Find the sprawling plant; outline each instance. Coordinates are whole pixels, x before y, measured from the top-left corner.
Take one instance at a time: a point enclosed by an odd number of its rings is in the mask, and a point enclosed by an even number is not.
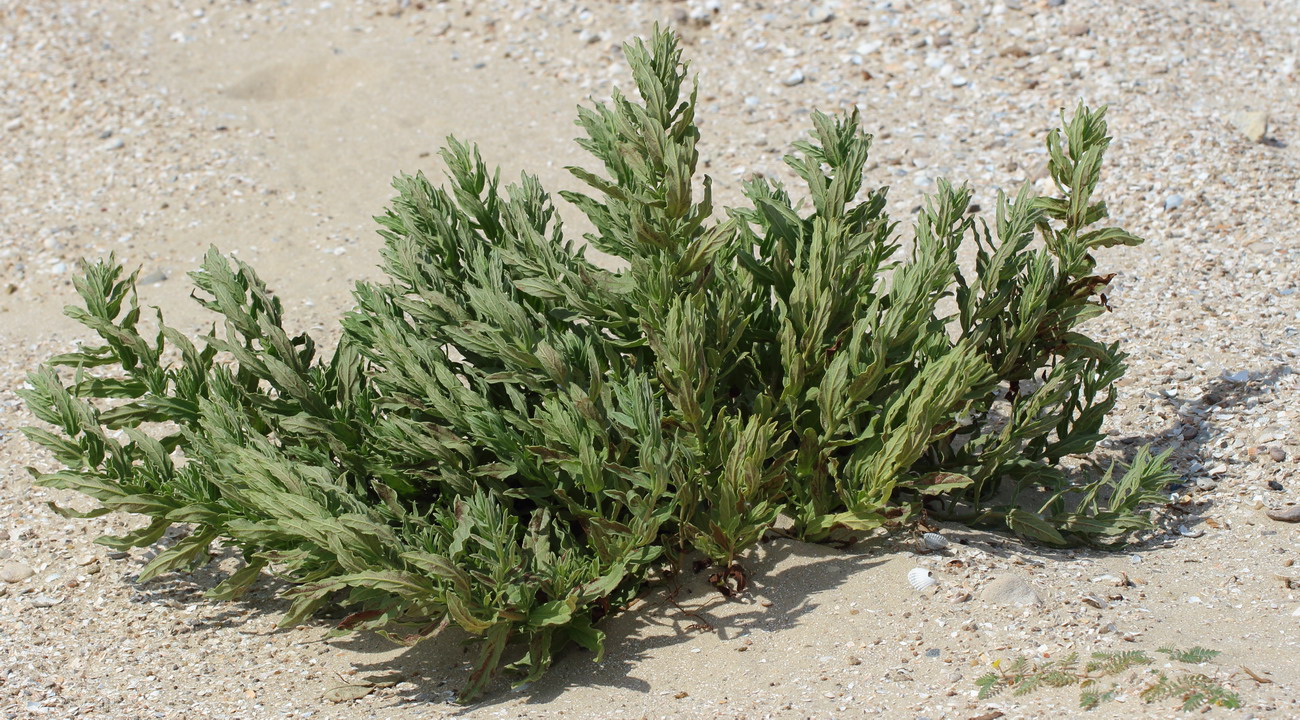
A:
[[[1094,272],[1096,249],[1141,241],[1119,228],[1095,227],[1108,213],[1093,196],[1107,143],[1104,112],[1082,108],[1048,139],[1051,174],[1061,197],[998,196],[992,225],[975,219],[969,190],[942,183],[917,217],[912,245],[904,254],[882,190],[862,187],[870,141],[856,115],[813,115],[813,135],[785,160],[806,185],[810,208],[766,178],[746,183],[747,206],[714,212],[708,177],[697,178],[695,99],[674,36],[658,33],[625,48],[639,94],[580,109],[581,145],[603,163],[603,173],[571,168],[591,192],[564,194],[595,226],[585,243],[623,261],[619,271],[598,267],[563,233],[550,198],[532,175],[504,188],[473,147],[451,140],[442,154],[451,184],[439,189],[422,175],[398,177],[392,207],[380,218],[386,283],[359,285],[333,355],[319,356],[312,338],[284,331],[281,305],[249,266],[211,251],[192,279],[220,323],[196,343],[157,319],[146,336],[134,282],[113,259],[87,264],[76,286],[85,303],[67,313],[102,337],[103,344],[55,357],[32,375],[25,396],[34,415],[58,430],[25,430],[67,469],[36,475],[41,485],[79,490],[102,503],[91,515],[124,510],[152,518],[143,529],[99,542],[118,548],[154,544],[173,523],[193,528],[144,567],[140,580],[206,563],[214,541],[238,548],[248,564],[210,592],[217,598],[236,598],[266,569],[292,582],[285,625],[299,622],[329,602],[353,609],[339,628],[376,630],[412,643],[453,622],[483,643],[464,698],[482,692],[515,640],[512,668],[534,680],[566,644],[602,649],[598,620],[633,597],[655,568],[696,550],[718,564],[721,591],[743,592],[746,575],[737,560],[784,513],[800,537],[814,541],[905,524],[923,512],[998,527],[1052,544],[1116,541],[1150,524],[1141,511],[1170,479],[1162,459],[1142,451],[1122,473],[1065,472],[1059,460],[1092,452],[1124,366],[1121,351],[1077,332],[1078,325],[1106,310],[1106,277]],[[962,247],[974,248],[974,273],[961,269]]]

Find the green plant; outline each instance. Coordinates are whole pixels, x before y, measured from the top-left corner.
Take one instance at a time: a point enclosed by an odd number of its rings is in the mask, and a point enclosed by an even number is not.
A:
[[[1124,688],[1114,683],[1104,690],[1099,687],[1101,679],[1120,675],[1129,670],[1151,665],[1154,661],[1145,651],[1094,652],[1091,659],[1081,669],[1077,652],[1062,658],[1034,664],[1025,658],[1019,658],[1004,670],[999,663],[995,663],[996,671],[976,679],[980,699],[988,699],[1008,689],[1016,696],[1026,695],[1044,687],[1081,686],[1080,707],[1090,710],[1121,695]],[[1242,706],[1239,696],[1203,673],[1183,672],[1172,676],[1163,671],[1134,676],[1133,681],[1139,688],[1138,697],[1149,703],[1173,698],[1182,701],[1182,710],[1191,711],[1208,705],[1235,708]],[[1194,647],[1186,651],[1164,648],[1158,649],[1175,661],[1190,664],[1202,664],[1217,656],[1220,652],[1199,647]]]
[[[67,469],[35,475],[41,485],[79,490],[113,509],[149,516],[145,529],[100,542],[116,547],[148,546],[178,522],[193,530],[148,563],[139,579],[206,563],[213,541],[236,547],[248,564],[211,591],[214,598],[236,598],[266,569],[293,583],[285,625],[301,621],[329,602],[352,608],[339,630],[373,629],[412,643],[452,622],[481,641],[481,655],[462,697],[480,694],[517,640],[511,668],[534,680],[566,644],[602,650],[598,620],[635,596],[652,570],[695,549],[719,565],[719,589],[740,592],[746,579],[738,560],[784,512],[805,540],[903,525],[922,511],[995,526],[1049,543],[1110,542],[1150,525],[1142,510],[1171,478],[1161,457],[1142,451],[1123,474],[1072,477],[1057,462],[1093,450],[1123,370],[1123,353],[1080,334],[1076,326],[1106,310],[1105,277],[1094,274],[1095,250],[1140,241],[1118,228],[1095,228],[1107,209],[1092,198],[1107,143],[1104,112],[1082,108],[1047,141],[1058,198],[998,195],[992,227],[972,215],[971,190],[942,183],[916,220],[914,244],[903,258],[882,190],[862,187],[870,141],[856,115],[813,115],[813,134],[786,161],[807,185],[811,209],[765,178],[745,183],[746,206],[715,214],[708,177],[697,179],[695,93],[673,36],[659,32],[625,48],[639,94],[580,109],[581,145],[602,162],[604,174],[573,168],[592,194],[563,193],[596,227],[586,244],[624,260],[624,270],[601,269],[564,235],[549,196],[532,175],[504,188],[473,147],[452,139],[442,153],[451,185],[443,189],[417,174],[396,179],[397,196],[380,222],[387,282],[359,285],[336,350],[321,357],[312,338],[285,332],[281,305],[249,266],[211,251],[191,278],[220,323],[195,343],[157,319],[146,335],[134,282],[113,259],[87,264],[76,285],[85,305],[67,313],[102,337],[102,344],[53,358],[32,375],[24,396],[36,417],[58,429],[26,428]],[[957,251],[973,246],[976,272],[961,271]]]

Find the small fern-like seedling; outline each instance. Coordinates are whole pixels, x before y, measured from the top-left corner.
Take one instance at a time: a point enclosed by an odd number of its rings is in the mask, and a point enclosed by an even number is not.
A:
[[[1093,652],[1091,660],[1080,669],[1077,654],[1072,653],[1064,658],[1037,663],[1021,657],[1002,669],[1000,661],[995,663],[995,672],[988,673],[975,680],[979,699],[989,699],[1009,689],[1014,696],[1023,696],[1045,687],[1057,688],[1077,685],[1081,686],[1080,707],[1089,710],[1125,694],[1123,685],[1113,683],[1106,690],[1099,687],[1101,679],[1119,676],[1130,670],[1152,665],[1154,661],[1144,650],[1116,652]],[[1241,703],[1239,696],[1208,675],[1188,672],[1172,675],[1158,670],[1153,676],[1134,675],[1133,680],[1138,696],[1147,703],[1174,698],[1181,700],[1183,710],[1193,710],[1209,704],[1236,709]],[[1221,653],[1199,647],[1183,650],[1166,647],[1158,650],[1176,661],[1192,664],[1204,663]]]
[[[1165,654],[1172,660],[1190,664],[1198,664],[1207,662],[1221,654],[1221,652],[1204,648],[1197,646],[1184,650],[1180,650],[1170,647],[1163,647],[1158,649],[1158,652]]]

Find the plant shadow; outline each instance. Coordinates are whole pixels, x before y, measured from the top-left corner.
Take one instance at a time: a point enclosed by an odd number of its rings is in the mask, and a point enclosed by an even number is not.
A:
[[[743,562],[750,580],[749,592],[737,598],[724,598],[707,580],[708,571],[693,572],[688,565],[679,575],[652,583],[626,610],[604,620],[599,627],[606,633],[604,658],[593,665],[593,653],[577,647],[567,648],[541,680],[511,689],[509,674],[502,673],[473,705],[442,708],[454,714],[519,703],[534,705],[551,703],[573,686],[602,686],[644,693],[651,691],[650,683],[636,675],[643,662],[661,649],[686,642],[705,633],[727,642],[752,631],[773,631],[797,625],[802,617],[818,608],[817,593],[842,585],[848,578],[885,562],[882,556],[895,550],[876,543],[848,552],[779,537],[763,543]],[[420,678],[415,687],[397,694],[400,702],[448,702],[453,696],[449,689],[463,687],[478,648],[465,643],[471,638],[453,627],[393,657],[394,644],[371,633],[353,635],[329,642],[334,647],[362,655],[377,656],[373,662],[352,662],[359,676],[371,682],[384,677]],[[525,648],[511,647],[517,656]]]
[[[1213,457],[1214,446],[1225,439],[1226,431],[1215,418],[1216,413],[1239,410],[1250,406],[1252,400],[1269,393],[1281,379],[1295,372],[1289,366],[1280,363],[1264,371],[1250,373],[1244,378],[1219,377],[1203,386],[1203,391],[1198,396],[1186,398],[1164,394],[1148,398],[1152,404],[1159,403],[1172,411],[1173,419],[1164,427],[1146,434],[1130,434],[1112,440],[1111,447],[1116,450],[1123,462],[1130,462],[1140,449],[1147,446],[1155,453],[1171,450],[1170,466],[1181,478],[1170,490],[1183,495],[1196,489],[1209,490],[1217,486],[1218,481],[1206,470],[1214,470],[1213,463],[1231,464],[1231,460]],[[1189,502],[1170,503],[1171,514],[1183,524],[1192,529],[1204,522],[1205,512],[1215,504],[1211,497],[1195,493]],[[1145,550],[1161,546],[1163,542],[1146,543]]]
[[[357,633],[339,638],[314,640],[359,657],[351,662],[361,683],[391,684],[405,680],[414,686],[391,693],[392,701],[436,704],[451,715],[522,702],[529,705],[551,703],[574,685],[595,685],[646,693],[651,684],[636,675],[643,662],[660,650],[708,633],[725,642],[751,631],[775,631],[793,626],[819,607],[816,594],[842,585],[852,576],[883,564],[900,549],[896,542],[863,541],[846,552],[781,537],[768,539],[745,559],[751,591],[737,599],[725,599],[706,579],[708,572],[692,572],[688,564],[679,575],[652,583],[630,607],[602,622],[607,653],[594,667],[590,651],[569,647],[538,682],[512,689],[507,672],[496,678],[481,700],[467,707],[450,704],[470,674],[477,649],[471,637],[452,626],[408,649],[372,633]],[[1170,422],[1149,432],[1111,437],[1106,444],[1117,461],[1130,462],[1141,448],[1149,446],[1154,454],[1172,448],[1171,466],[1183,479],[1171,489],[1181,491],[1194,476],[1203,477],[1207,458],[1225,435],[1214,414],[1240,408],[1268,391],[1293,370],[1284,364],[1245,378],[1216,378],[1194,397],[1151,395],[1147,402],[1169,408]],[[227,548],[219,550],[210,563],[186,573],[170,573],[144,584],[134,583],[133,602],[175,605],[204,602],[203,593],[219,584],[238,564],[238,551]],[[290,603],[277,597],[287,583],[264,575],[240,599],[215,606],[221,610],[187,622],[187,633],[245,624],[250,618],[284,613]],[[1023,542],[1010,534],[953,526],[948,534],[956,543],[975,544],[994,554],[1038,564],[1113,553],[1105,549],[1064,549]],[[1170,505],[1170,522],[1194,528],[1203,522],[1213,501],[1201,495],[1190,502]],[[1128,553],[1146,553],[1180,538],[1172,532],[1123,548]],[[334,607],[314,620],[323,631],[346,612]],[[174,535],[149,548],[137,562],[144,562],[179,539]],[[523,647],[511,647],[517,656]]]

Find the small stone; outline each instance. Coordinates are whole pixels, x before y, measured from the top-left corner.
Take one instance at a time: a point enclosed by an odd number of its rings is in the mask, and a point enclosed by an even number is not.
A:
[[[1285,489],[1283,485],[1279,482],[1275,480],[1268,480],[1268,487],[1272,490],[1280,492]]]
[[[1066,35],[1076,37],[1082,36],[1088,34],[1090,31],[1090,26],[1085,23],[1072,23],[1064,27],[1063,31]]]
[[[111,551],[105,554],[110,559],[117,560],[124,559],[129,557],[129,553],[125,551]]]
[[[810,25],[822,24],[828,22],[834,18],[834,13],[828,6],[814,6],[807,11],[806,19],[806,23]]]
[[[1199,434],[1199,429],[1197,426],[1190,424],[1184,424],[1181,429],[1181,436],[1183,440],[1188,441],[1195,439]]]
[[[994,579],[984,588],[980,595],[982,601],[997,604],[1011,604],[1024,606],[1042,604],[1042,599],[1034,587],[1023,578],[1015,575],[1005,575]]]
[[[1267,452],[1271,459],[1277,462],[1284,462],[1287,458],[1287,454],[1283,448],[1274,444],[1268,448]]]
[[[1081,596],[1080,601],[1085,604],[1097,609],[1104,609],[1107,607],[1107,603],[1101,598],[1095,595],[1088,594]]]
[[[1300,505],[1294,505],[1284,510],[1276,511],[1268,511],[1266,514],[1270,519],[1281,522],[1296,523],[1300,523]]]
[[[782,80],[782,83],[787,86],[793,87],[801,84],[805,81],[806,77],[801,69],[796,69],[794,72]]]
[[[968,79],[962,75],[956,74],[950,77],[950,81],[951,85],[955,87],[962,87],[968,84]]]
[[[123,138],[113,138],[103,145],[102,149],[106,151],[112,151],[122,149],[125,144]]]
[[[55,606],[63,602],[63,598],[57,598],[45,595],[35,595],[30,601],[33,606],[39,608],[46,608]]]
[[[1065,4],[1066,0],[1047,0],[1046,5],[1048,7],[1059,7]]]
[[[152,285],[159,284],[168,279],[166,273],[161,270],[155,270],[141,277],[138,282],[141,285]]]
[[[937,648],[931,648],[926,650],[925,656],[929,658],[939,658],[941,655],[941,650]]]
[[[1249,142],[1258,143],[1265,138],[1268,128],[1268,113],[1256,111],[1241,111],[1230,114],[1229,119],[1231,123]]]
[[[30,577],[34,574],[34,570],[25,564],[14,562],[7,562],[0,566],[0,581],[8,583],[15,583],[20,582]]]
[[[23,119],[19,117],[9,120],[5,125],[5,131],[17,131],[23,127]]]
[[[1167,211],[1179,208],[1184,202],[1184,198],[1179,194],[1173,194],[1166,197],[1164,201],[1164,209]]]
[[[848,659],[848,664],[851,666],[858,666],[862,664],[862,660],[855,656],[850,656]]]

